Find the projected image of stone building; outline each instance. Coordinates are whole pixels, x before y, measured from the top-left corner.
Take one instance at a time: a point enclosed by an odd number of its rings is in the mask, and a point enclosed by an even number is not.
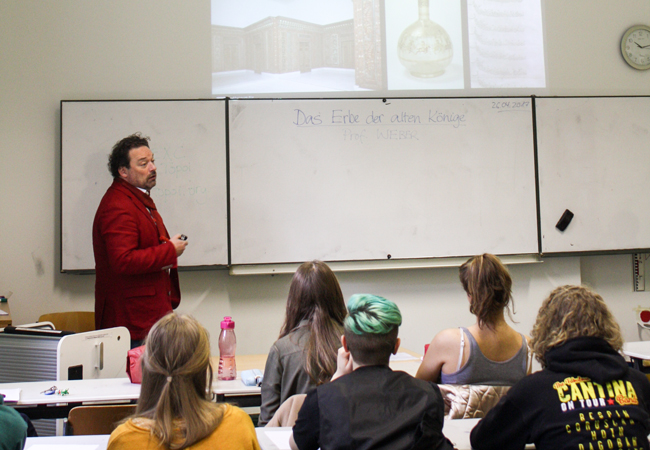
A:
[[[220,72],[238,70],[252,70],[256,73],[267,72],[277,74],[300,71],[307,72],[319,68],[354,68],[354,36],[353,19],[328,25],[318,25],[283,17],[270,17],[244,28],[237,28],[213,25],[212,30],[213,72]]]
[[[323,25],[281,16],[268,17],[243,28],[212,24],[212,64],[213,80],[217,77],[220,83],[230,83],[239,79],[235,71],[245,70],[255,74],[313,73],[319,69],[352,70],[353,83],[361,89],[386,89],[385,54],[383,40],[384,18],[382,4],[384,0],[352,0],[354,14],[351,19]],[[228,77],[228,72],[233,72],[233,77]]]

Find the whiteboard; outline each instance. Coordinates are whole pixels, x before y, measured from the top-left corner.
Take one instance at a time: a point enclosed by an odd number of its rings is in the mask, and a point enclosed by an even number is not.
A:
[[[539,170],[540,212],[543,253],[640,249],[650,248],[650,196],[647,189],[650,170],[650,97],[583,97],[579,98],[536,98],[537,137]],[[563,233],[554,227],[566,208],[574,213],[574,218]]]
[[[530,98],[410,99],[284,100],[233,100],[229,101],[231,250],[231,264],[285,263],[317,259],[328,261],[371,260],[461,256],[489,252],[503,255],[538,253],[538,243],[532,107]]]
[[[102,197],[113,180],[107,168],[108,156],[114,143],[135,132],[141,132],[151,138],[150,147],[154,154],[157,171],[157,186],[151,190],[151,194],[170,234],[183,233],[189,237],[189,245],[179,260],[179,266],[228,265],[225,100],[199,101],[61,101],[61,271],[95,269],[92,245],[92,224],[96,210]]]

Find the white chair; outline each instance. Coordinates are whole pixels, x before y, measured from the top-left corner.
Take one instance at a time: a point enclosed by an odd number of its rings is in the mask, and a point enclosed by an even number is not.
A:
[[[119,378],[127,376],[126,369],[127,354],[130,348],[130,334],[126,326],[110,328],[69,335],[64,337],[59,341],[57,349],[57,380],[110,378]]]

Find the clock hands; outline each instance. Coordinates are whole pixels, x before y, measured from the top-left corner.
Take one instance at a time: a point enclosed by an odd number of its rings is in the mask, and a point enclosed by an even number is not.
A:
[[[637,46],[638,47],[642,49],[649,47],[650,47],[650,44],[643,46],[642,46],[636,42],[634,42]]]

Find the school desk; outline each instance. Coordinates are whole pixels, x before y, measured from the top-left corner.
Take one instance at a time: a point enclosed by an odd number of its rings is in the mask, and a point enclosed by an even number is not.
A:
[[[94,450],[106,450],[110,435],[86,435],[82,436],[61,436],[41,437],[27,438],[24,449],[37,448],[48,448],[45,446],[51,446],[51,448],[71,450],[87,450],[90,448]]]
[[[73,407],[86,402],[99,402],[110,404],[136,401],[140,393],[140,384],[131,384],[128,378],[107,378],[79,380],[0,383],[0,391],[20,389],[20,400],[16,403],[6,403],[14,406],[33,420],[47,418],[65,418]],[[240,371],[256,368],[264,369],[267,355],[242,355],[237,357],[238,379],[226,381],[217,380],[218,357],[213,359],[215,377],[212,388],[218,402],[230,402],[242,407],[256,407],[261,405],[261,387],[244,385],[239,377]],[[420,356],[408,350],[401,349],[390,363],[392,370],[401,370],[414,375],[420,363]],[[68,395],[46,395],[42,393],[53,386],[68,390]]]
[[[650,360],[650,341],[635,341],[624,343],[622,352],[630,358],[635,368],[645,373],[650,372],[650,367],[646,365]]]
[[[0,302],[0,328],[4,328],[4,327],[12,325],[12,321],[8,302]]]
[[[447,419],[444,423],[443,432],[446,437],[452,442],[457,450],[471,450],[469,435],[471,431],[480,419],[467,419],[451,420]],[[292,427],[269,427],[267,428],[256,428],[257,437],[262,450],[284,450],[289,449],[289,438],[291,434]]]
[[[137,401],[140,394],[140,384],[132,384],[128,378],[109,378],[105,379],[70,380],[66,381],[45,381],[18,383],[0,383],[0,392],[12,392],[19,388],[20,394],[18,402],[6,402],[7,405],[14,407],[32,419],[57,418],[63,418],[67,417],[69,410],[82,403],[93,402],[100,402],[106,404],[112,404]],[[259,406],[260,398],[260,388],[255,386],[244,386],[240,379],[229,381],[215,381],[212,386],[217,401],[226,401],[245,406],[247,401],[256,402]],[[49,395],[43,393],[53,386],[57,386],[57,391],[67,390],[69,394],[63,395],[56,393]]]

